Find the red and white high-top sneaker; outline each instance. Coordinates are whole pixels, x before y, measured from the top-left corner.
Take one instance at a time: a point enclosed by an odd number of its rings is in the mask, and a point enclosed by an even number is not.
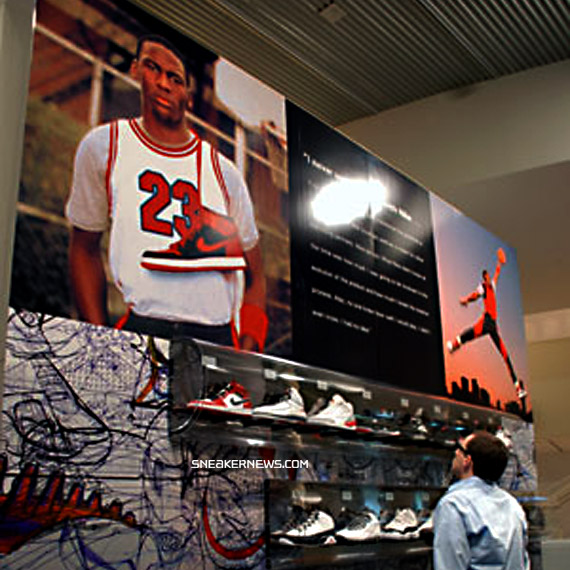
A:
[[[251,415],[252,405],[249,394],[246,388],[234,380],[231,380],[225,387],[211,397],[207,397],[203,399],[193,400],[187,403],[187,408],[210,410],[214,410]]]
[[[226,271],[244,269],[246,264],[236,227],[232,218],[217,213],[201,205],[193,214],[191,221],[191,228],[186,228],[181,222],[176,228],[182,239],[171,244],[167,249],[143,252],[140,264],[143,268],[154,271],[169,272],[216,271]]]

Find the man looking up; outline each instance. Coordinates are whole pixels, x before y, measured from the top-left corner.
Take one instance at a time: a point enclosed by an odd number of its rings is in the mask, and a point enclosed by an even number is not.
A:
[[[526,549],[527,535],[527,525],[523,510],[514,497],[499,487],[497,483],[503,473],[508,461],[508,450],[501,440],[487,432],[475,432],[458,443],[452,463],[452,474],[456,480],[440,500],[434,514],[434,570],[529,570],[530,566]]]

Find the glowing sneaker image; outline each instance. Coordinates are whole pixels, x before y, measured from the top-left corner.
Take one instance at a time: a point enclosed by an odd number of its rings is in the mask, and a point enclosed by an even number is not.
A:
[[[306,419],[307,415],[305,411],[303,398],[298,390],[294,387],[290,387],[287,391],[276,403],[263,405],[254,408],[252,412],[254,416],[274,418],[272,417],[295,419],[302,420]]]
[[[461,340],[460,336],[457,336],[453,341],[449,340],[446,344],[448,351],[451,355],[453,353],[460,348],[461,344]]]
[[[364,541],[370,541],[379,539],[381,535],[381,528],[379,519],[371,510],[364,510],[353,518],[346,527],[336,532],[336,538],[340,540],[351,542]]]
[[[184,218],[179,218],[178,233],[182,236],[180,240],[170,245],[167,249],[154,251],[145,251],[140,262],[141,267],[149,270],[165,272],[224,271],[244,269],[246,264],[235,224],[231,218],[217,213],[200,205],[190,220],[191,227],[186,229]]]
[[[299,544],[314,544],[325,540],[328,534],[334,529],[335,523],[333,518],[327,513],[321,510],[316,509],[311,511],[306,519],[297,526],[289,530],[282,535],[280,542],[284,543]]]
[[[354,410],[352,404],[348,402],[339,394],[335,394],[325,408],[311,416],[308,417],[307,422],[313,424],[318,424],[349,429],[356,429],[356,422],[354,414]]]
[[[517,379],[515,383],[514,382],[515,389],[517,393],[517,397],[521,400],[522,400],[527,397],[528,394],[524,387],[524,384],[522,380],[518,379]]]
[[[419,525],[418,519],[414,510],[410,508],[402,508],[397,510],[393,519],[383,527],[381,534],[382,538],[389,538],[399,540],[405,540],[417,538],[419,537],[418,529]]]
[[[186,407],[190,409],[214,410],[221,411],[251,415],[252,406],[248,391],[234,379],[218,392],[210,397],[207,397],[203,399],[193,400],[187,403]]]

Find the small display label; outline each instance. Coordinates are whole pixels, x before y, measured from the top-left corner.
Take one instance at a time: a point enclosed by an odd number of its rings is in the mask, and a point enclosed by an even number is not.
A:
[[[352,492],[348,490],[343,490],[341,494],[341,497],[343,501],[351,501],[352,499]]]
[[[202,358],[202,364],[207,367],[212,367],[217,365],[217,360],[215,357],[207,355],[203,355]]]

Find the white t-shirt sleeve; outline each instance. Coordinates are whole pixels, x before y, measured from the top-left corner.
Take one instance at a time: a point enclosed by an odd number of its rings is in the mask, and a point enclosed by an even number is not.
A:
[[[110,141],[110,125],[106,124],[93,129],[82,139],[77,148],[75,156],[72,183],[69,197],[66,205],[65,212],[67,218],[73,226],[87,231],[102,232],[107,228],[109,216],[109,210],[106,186],[106,174]]]
[[[258,243],[259,235],[256,225],[253,206],[247,186],[241,174],[233,162],[219,153],[220,168],[230,197],[229,215],[233,218],[236,225],[242,246],[245,252],[251,249]]]

